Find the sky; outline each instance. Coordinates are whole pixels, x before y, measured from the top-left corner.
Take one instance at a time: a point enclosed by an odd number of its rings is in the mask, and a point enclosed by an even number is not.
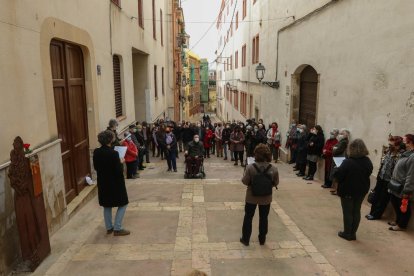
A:
[[[221,3],[221,0],[181,0],[184,13],[186,31],[190,36],[190,49],[202,58],[207,58],[209,62],[214,61],[216,57],[215,53],[218,43],[218,38],[216,24],[213,27],[211,22],[216,21]],[[196,45],[195,45],[203,36],[205,33],[205,37]],[[210,66],[214,68],[216,64],[210,64]],[[204,22],[202,23],[194,23],[196,22]],[[210,31],[206,31],[210,28]]]

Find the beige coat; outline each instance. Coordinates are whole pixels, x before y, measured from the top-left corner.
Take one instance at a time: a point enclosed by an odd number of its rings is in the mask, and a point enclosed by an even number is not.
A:
[[[245,173],[242,179],[242,183],[247,186],[246,194],[246,198],[245,200],[246,202],[251,204],[266,205],[270,204],[272,201],[272,195],[264,196],[253,196],[251,189],[251,183],[253,179],[253,176],[257,174],[257,172],[253,165],[248,165],[246,168]],[[273,182],[273,186],[276,188],[279,183],[279,175],[278,171],[276,167],[272,165],[272,168],[269,169],[267,173],[271,175],[272,177]],[[269,164],[270,163],[264,162],[258,162],[260,163],[256,163],[261,170],[263,171]]]

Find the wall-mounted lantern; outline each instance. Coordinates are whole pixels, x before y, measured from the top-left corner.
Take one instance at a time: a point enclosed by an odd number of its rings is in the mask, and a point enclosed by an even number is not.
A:
[[[264,78],[266,69],[265,68],[260,62],[256,69],[256,77],[261,84],[267,85],[272,88],[277,89],[279,88],[279,81],[271,82],[262,82],[262,81]]]

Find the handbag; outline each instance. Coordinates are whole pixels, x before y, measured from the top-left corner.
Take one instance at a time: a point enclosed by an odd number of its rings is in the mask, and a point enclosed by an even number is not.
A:
[[[368,195],[367,202],[368,200],[368,203],[372,204],[376,201],[377,195],[375,191],[376,190],[373,190],[371,189]]]
[[[391,192],[399,194],[401,194],[402,191],[404,186],[400,183],[399,183],[396,181],[392,179],[391,180],[388,184],[388,188]]]

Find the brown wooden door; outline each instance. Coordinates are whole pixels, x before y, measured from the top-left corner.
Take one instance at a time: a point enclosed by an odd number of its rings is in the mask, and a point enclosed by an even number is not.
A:
[[[62,140],[61,146],[65,185],[66,199],[68,204],[84,188],[85,182],[85,176],[90,174],[89,144],[88,137],[86,98],[84,80],[83,56],[80,47],[62,41],[52,40],[50,47],[51,65],[58,132],[59,136]]]
[[[318,77],[317,73],[313,67],[308,66],[301,72],[300,93],[299,121],[299,123],[304,124],[308,127],[313,127],[316,123],[317,94],[318,81]]]

